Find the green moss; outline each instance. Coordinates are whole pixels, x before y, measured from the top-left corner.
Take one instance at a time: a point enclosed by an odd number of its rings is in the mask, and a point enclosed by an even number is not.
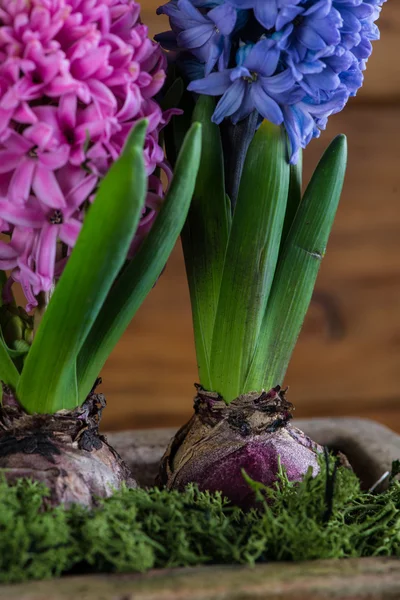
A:
[[[19,480],[14,487],[9,487],[4,481],[0,483],[0,582],[22,581],[28,579],[38,579],[58,575],[71,569],[75,562],[75,558],[79,550],[74,534],[69,523],[69,513],[61,508],[49,511],[43,510],[42,506],[48,491],[42,486],[27,480]]]
[[[46,508],[46,488],[23,479],[11,488],[5,481],[0,481],[0,582],[12,582],[51,577],[70,572],[143,572],[151,568],[174,567],[218,563],[254,564],[262,561],[400,555],[400,483],[393,479],[387,492],[376,495],[362,493],[355,475],[347,469],[335,467],[335,460],[330,458],[328,467],[321,463],[321,473],[314,479],[310,472],[300,484],[290,483],[282,470],[279,484],[272,491],[249,479],[260,501],[259,510],[245,513],[229,504],[220,494],[201,493],[192,486],[183,493],[154,489],[148,491],[122,489],[108,499],[100,500],[93,511],[75,505],[67,510]]]

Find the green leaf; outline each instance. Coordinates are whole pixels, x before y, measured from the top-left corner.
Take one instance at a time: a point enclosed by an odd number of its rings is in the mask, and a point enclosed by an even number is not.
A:
[[[14,349],[7,348],[9,353],[12,358],[18,358],[22,356],[24,356],[29,353],[30,347],[31,347],[29,343],[24,340],[15,340],[14,345]]]
[[[297,164],[290,166],[290,178],[288,198],[284,224],[281,245],[281,249],[286,240],[294,220],[302,198],[302,179],[303,159],[302,150],[299,153],[299,158]]]
[[[341,194],[345,174],[347,157],[347,142],[345,136],[338,136],[333,141],[321,159],[306,191],[297,213],[281,256],[259,337],[257,349],[243,391],[268,389],[283,382],[289,361],[303,323],[311,299],[320,265],[323,258]]]
[[[144,205],[147,183],[143,155],[143,146],[147,125],[147,121],[141,121],[132,132],[122,155],[113,165],[99,187],[94,204],[90,207],[75,247],[45,313],[25,363],[17,390],[18,399],[29,413],[52,413],[63,408],[72,409],[78,405],[75,365],[79,351],[97,316],[112,285],[124,262]]]
[[[91,330],[79,355],[78,364],[78,380],[80,401],[83,401],[90,390],[104,363],[138,309],[158,279],[173,248],[185,221],[194,189],[201,153],[201,126],[195,123],[187,135],[177,162],[173,179],[169,191],[152,228],[136,255],[124,270],[111,291]]]
[[[249,148],[244,168],[228,246],[214,330],[210,362],[213,390],[221,394],[227,403],[240,395],[250,365],[275,272],[284,221],[289,185],[290,168],[286,158],[287,153],[285,132],[280,128],[264,120]]]
[[[222,145],[218,126],[210,121],[215,108],[214,99],[202,95],[198,101],[192,118],[202,124],[202,156],[195,190],[187,221],[182,232],[182,241],[191,300],[194,331],[200,382],[205,389],[212,389],[212,384],[210,377],[210,354],[215,317],[217,308],[224,262],[229,233],[230,207],[225,193]]]
[[[8,385],[14,390],[16,389],[20,377],[19,373],[10,356],[7,348],[5,344],[2,335],[0,337],[0,381]]]
[[[184,93],[185,89],[184,83],[182,78],[178,76],[173,82],[166,92],[161,102],[162,111],[166,111],[178,107]]]

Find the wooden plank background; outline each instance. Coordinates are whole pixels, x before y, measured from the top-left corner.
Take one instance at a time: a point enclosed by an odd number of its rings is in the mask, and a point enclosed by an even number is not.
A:
[[[323,264],[314,300],[285,381],[290,387],[290,398],[297,406],[297,416],[355,415],[373,418],[400,431],[400,82],[400,62],[398,58],[398,43],[400,32],[400,1],[391,0],[385,5],[380,23],[382,40],[376,43],[366,76],[365,87],[343,113],[332,118],[326,133],[310,145],[306,153],[306,171],[308,175],[331,138],[340,131],[349,136],[349,168],[342,201],[326,257]],[[181,253],[178,245],[169,263],[166,272],[141,309],[111,357],[103,373],[103,390],[107,395],[109,405],[104,418],[104,428],[111,429],[174,425],[178,426],[190,415],[194,383],[197,379],[189,301]],[[152,33],[167,27],[164,19],[155,17],[156,0],[144,0],[143,21],[148,24]]]

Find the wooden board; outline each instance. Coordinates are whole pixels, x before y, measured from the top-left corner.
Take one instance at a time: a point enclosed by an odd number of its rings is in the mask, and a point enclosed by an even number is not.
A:
[[[400,61],[398,60],[399,50],[400,22],[400,0],[389,0],[384,6],[379,22],[381,33],[381,40],[374,43],[374,51],[368,65],[365,84],[358,96],[358,101],[367,101],[372,100],[380,102],[390,102],[400,97]],[[155,12],[157,7],[164,3],[160,0],[142,0],[142,19],[149,27],[151,34],[168,29],[168,20],[163,16],[157,16]]]
[[[286,380],[290,387],[290,398],[297,405],[297,416],[340,415],[356,415],[374,418],[400,431],[400,107],[383,108],[354,105],[331,119],[327,132],[318,140],[312,143],[306,153],[306,171],[308,175],[331,138],[339,132],[346,132],[349,138],[349,167],[342,202],[318,282],[317,291],[292,361]],[[104,427],[110,429],[156,426],[178,425],[190,415],[194,383],[197,379],[191,324],[190,307],[181,253],[177,246],[164,275],[146,301],[108,362],[103,374],[105,391],[110,405],[104,420]]]
[[[73,576],[47,581],[34,581],[26,583],[0,586],[0,600],[63,600],[79,598],[83,600],[155,600],[227,600],[257,600],[261,598],[268,600],[346,600],[393,600],[400,597],[400,569],[398,559],[385,557],[301,562],[260,564],[253,567],[244,567],[240,565],[204,566],[182,569],[154,570],[142,575],[128,573],[121,575],[108,574]]]

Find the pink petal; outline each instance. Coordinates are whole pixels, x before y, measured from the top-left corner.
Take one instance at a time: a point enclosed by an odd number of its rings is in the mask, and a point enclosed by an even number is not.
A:
[[[0,176],[0,199],[2,199],[1,197],[6,198],[8,193],[9,186],[12,176],[12,172],[7,173],[9,174],[1,174]]]
[[[59,236],[62,241],[70,247],[74,247],[75,244],[83,224],[79,221],[75,219],[70,219],[69,221],[62,224],[60,228]]]
[[[13,118],[17,122],[25,124],[32,124],[37,122],[37,118],[35,114],[27,102],[22,102],[18,108],[14,111]]]
[[[18,165],[21,159],[21,155],[13,153],[8,150],[2,150],[0,153],[0,174],[9,172],[15,169]]]
[[[63,137],[61,133],[57,116],[57,107],[49,105],[45,105],[41,106],[37,106],[32,109],[36,117],[36,120],[41,122],[51,127],[53,136],[56,135],[59,140],[61,141]]]
[[[88,137],[92,141],[97,138],[101,137],[105,130],[106,123],[102,120],[99,120],[86,123],[77,127],[75,131],[75,137],[78,142],[85,142]]]
[[[100,103],[115,109],[117,108],[117,102],[115,97],[108,87],[98,80],[94,79],[90,79],[87,83],[93,98],[97,100]]]
[[[75,80],[69,75],[61,75],[54,78],[46,87],[46,95],[57,98],[63,95],[68,93],[77,92],[79,88],[79,83]]]
[[[95,175],[89,175],[76,186],[67,193],[65,198],[67,204],[69,208],[75,210],[81,206],[87,199],[96,186],[98,179]]]
[[[51,170],[56,170],[61,168],[67,164],[69,158],[70,152],[70,148],[66,143],[61,146],[54,151],[48,152],[38,153],[38,157],[42,165]]]
[[[69,160],[70,164],[77,167],[83,164],[85,160],[85,154],[83,149],[83,145],[78,146],[78,145],[73,148],[72,148],[70,152],[70,156]]]
[[[54,130],[52,126],[47,123],[43,122],[39,122],[26,129],[23,134],[25,138],[32,142],[32,144],[42,149],[47,147],[52,137]]]
[[[134,83],[126,91],[126,96],[125,101],[121,109],[117,115],[118,119],[122,120],[122,121],[130,119],[136,118],[139,112],[141,105],[143,101],[140,90]]]
[[[56,254],[56,245],[59,229],[57,225],[46,223],[43,227],[40,236],[38,245],[36,251],[36,270],[41,279],[41,285],[43,290],[46,291],[50,289],[54,278],[54,270]]]
[[[68,164],[57,172],[57,180],[65,197],[69,190],[73,188],[82,182],[86,178],[87,174],[83,169],[78,167],[74,167]]]
[[[2,139],[4,139],[8,136],[4,135],[4,130],[6,130],[13,115],[13,109],[9,110],[2,108],[0,108],[0,132],[2,132]]]
[[[61,97],[59,104],[58,111],[58,115],[59,121],[61,128],[66,129],[74,129],[76,125],[77,98],[75,94],[66,94]]]
[[[65,200],[56,178],[53,172],[39,162],[34,176],[32,188],[36,196],[40,202],[52,208],[65,208]]]
[[[165,82],[166,76],[164,71],[159,71],[152,79],[150,83],[147,84],[143,87],[141,87],[141,91],[144,98],[150,98],[156,95],[160,91],[163,86]]]
[[[79,80],[85,80],[92,76],[103,64],[107,62],[110,51],[110,46],[101,46],[86,53],[86,55],[81,58],[74,60],[71,65],[71,72],[72,76]]]
[[[20,162],[13,174],[10,183],[8,195],[11,201],[16,202],[26,201],[29,196],[31,189],[33,177],[36,166],[36,160],[25,156]]]
[[[17,265],[17,259],[19,254],[17,250],[13,248],[10,244],[0,240],[0,269],[5,270],[9,270],[15,268]]]
[[[44,221],[44,217],[43,212],[39,209],[29,208],[25,206],[17,206],[3,199],[4,200],[0,200],[0,217],[11,224],[25,227],[38,228],[42,226]]]
[[[20,267],[12,271],[11,275],[15,282],[19,282],[22,288],[24,294],[28,302],[25,308],[27,312],[32,310],[39,304],[33,293],[32,285],[26,272],[22,272]],[[26,271],[29,269],[26,266]]]
[[[18,153],[22,155],[28,152],[32,147],[32,143],[21,135],[14,131],[11,131],[4,144],[9,151],[16,154]]]
[[[21,98],[19,92],[16,85],[12,86],[3,96],[0,101],[0,106],[3,110],[8,111],[15,109],[19,105]]]

